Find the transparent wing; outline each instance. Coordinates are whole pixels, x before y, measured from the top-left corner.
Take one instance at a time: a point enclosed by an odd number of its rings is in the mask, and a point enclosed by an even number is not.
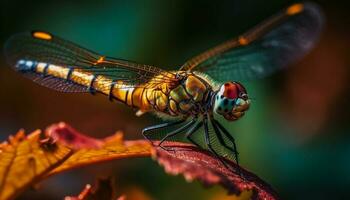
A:
[[[216,80],[224,82],[230,80],[244,81],[267,76],[273,72],[284,67],[300,58],[312,48],[317,40],[322,29],[323,21],[323,16],[318,6],[312,3],[307,3],[303,4],[295,4],[282,11],[268,19],[251,30],[238,37],[225,42],[195,57],[184,64],[181,68],[181,70],[199,71],[204,72]]]
[[[164,83],[175,84],[177,81],[173,73],[152,66],[134,63],[130,61],[106,57],[48,33],[37,31],[20,33],[13,36],[5,43],[5,55],[9,64],[16,66],[17,62],[21,60],[29,60],[35,62],[40,62],[62,66],[69,68],[78,69],[97,75],[102,75],[116,82],[123,81],[123,87],[153,87],[159,83]],[[28,77],[41,84],[56,90],[67,92],[88,92],[86,87],[80,87],[72,82],[52,77],[44,77],[37,74],[27,73]],[[152,84],[145,84],[152,80]]]

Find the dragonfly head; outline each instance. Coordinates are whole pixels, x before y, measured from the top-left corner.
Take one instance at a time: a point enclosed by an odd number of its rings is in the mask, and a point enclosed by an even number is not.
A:
[[[249,109],[250,103],[246,90],[240,83],[236,82],[227,82],[221,86],[218,92],[216,93],[214,105],[214,111],[218,114],[223,115],[226,120],[232,121],[236,120],[243,116],[245,112]]]

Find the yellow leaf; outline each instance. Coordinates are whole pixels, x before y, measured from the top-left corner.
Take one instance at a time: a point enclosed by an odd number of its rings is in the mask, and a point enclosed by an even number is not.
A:
[[[0,146],[0,199],[12,199],[25,189],[39,180],[44,175],[60,164],[72,154],[72,150],[62,145],[54,143],[48,139],[41,140],[40,135],[41,131],[38,130],[25,137],[24,131],[20,130],[15,136],[10,136],[8,142],[4,142]]]
[[[78,150],[72,155],[62,164],[58,167],[49,173],[49,175],[60,173],[60,172],[96,163],[118,159],[128,158],[135,157],[149,157],[151,154],[151,145],[145,141],[125,141],[125,143],[121,140],[117,142],[115,141],[111,143],[107,143],[98,148],[94,149],[82,149]],[[121,138],[117,134],[115,138]]]

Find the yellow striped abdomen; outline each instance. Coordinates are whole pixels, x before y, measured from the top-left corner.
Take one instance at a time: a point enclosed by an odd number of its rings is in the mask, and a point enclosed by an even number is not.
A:
[[[124,84],[122,81],[114,81],[106,76],[93,74],[82,69],[75,69],[72,67],[62,66],[41,62],[37,62],[29,60],[21,60],[17,62],[16,67],[18,71],[27,72],[33,72],[38,75],[44,77],[55,77],[67,83],[71,82],[80,86],[85,87],[86,91],[90,90],[91,92],[96,91],[107,95],[112,99],[116,99],[132,107],[136,107],[145,112],[155,109],[161,111],[166,110],[168,100],[167,95],[170,91],[166,84],[156,84],[151,80],[143,85],[136,87]],[[51,85],[46,85],[43,82],[42,85],[61,91],[70,92],[70,88],[55,88]],[[160,77],[155,77],[156,79]]]

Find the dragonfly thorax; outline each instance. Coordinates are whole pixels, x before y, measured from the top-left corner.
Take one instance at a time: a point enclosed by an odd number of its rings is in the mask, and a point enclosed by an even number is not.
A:
[[[185,72],[182,76],[180,83],[174,88],[172,88],[168,96],[167,100],[169,102],[169,106],[167,110],[170,115],[197,115],[207,111],[210,104],[210,97],[213,91],[209,83],[203,78],[192,73],[187,73]]]
[[[247,110],[249,109],[250,103],[246,90],[240,83],[236,82],[227,82],[220,87],[219,91],[215,94],[214,111],[218,114],[223,115],[226,120],[232,121],[236,120],[242,117]]]

